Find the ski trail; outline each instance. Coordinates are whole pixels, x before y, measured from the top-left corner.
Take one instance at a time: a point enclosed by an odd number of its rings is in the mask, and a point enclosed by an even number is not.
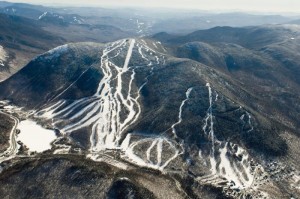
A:
[[[163,143],[163,139],[159,139],[157,145],[157,166],[161,166],[162,162],[162,151],[163,151],[162,147]]]
[[[181,105],[180,105],[178,117],[178,121],[171,126],[172,132],[175,138],[178,138],[175,127],[181,123],[182,121],[182,114],[183,108],[185,104],[188,100],[191,92],[193,88],[189,88],[186,92],[186,99],[182,101]]]
[[[215,146],[213,125],[212,104],[212,92],[211,88],[210,83],[206,83],[206,86],[208,90],[209,100],[209,107],[207,111],[206,117],[204,119],[204,124],[202,128],[202,129],[206,136],[207,135],[210,140],[212,145],[212,149],[210,152],[209,158],[211,169],[210,167],[211,175],[213,175],[217,174],[217,168],[216,170],[217,162],[215,158]],[[210,125],[209,123],[210,121]]]
[[[126,147],[124,158],[129,160],[134,163],[140,166],[156,169],[163,171],[170,163],[172,161],[178,157],[179,155],[179,151],[176,146],[175,143],[173,143],[164,137],[159,137],[155,138],[147,138],[141,139],[130,144],[129,143],[129,147]],[[151,143],[148,148],[144,153],[138,149],[137,150],[138,153],[135,153],[136,146],[137,147],[142,146],[146,144]],[[127,144],[130,137],[129,133],[125,139]],[[152,162],[151,157],[154,157],[153,161]],[[155,148],[156,150],[153,149]]]
[[[137,121],[142,111],[142,108],[139,102],[141,95],[141,91],[154,73],[155,67],[159,64],[165,63],[164,55],[150,48],[145,41],[136,39],[125,39],[116,42],[110,43],[103,49],[99,66],[103,75],[102,79],[99,81],[97,90],[94,95],[70,102],[66,100],[61,100],[39,112],[39,115],[46,116],[50,119],[55,119],[54,126],[64,126],[60,129],[63,134],[68,135],[76,131],[84,128],[91,129],[90,138],[90,157],[97,159],[102,150],[109,149],[122,149],[125,158],[136,164],[156,169],[162,170],[180,155],[180,144],[171,141],[164,137],[150,138],[136,140],[132,138],[131,134],[125,135],[127,129]],[[178,121],[171,127],[176,134],[175,127],[182,122],[182,114],[184,106],[189,98],[192,88],[189,88],[186,92],[186,99],[182,101],[178,115]],[[144,151],[142,156],[136,154],[136,148],[147,142],[150,146]],[[143,81],[138,85],[136,81],[137,73],[141,72],[140,67],[146,67],[142,69],[145,75]],[[131,59],[137,55],[141,58],[140,65],[136,66],[132,64]],[[61,153],[64,151],[58,150],[57,153]],[[124,140],[120,144],[122,137]]]
[[[226,156],[227,151],[228,153],[227,146],[228,148],[228,143],[227,141],[224,147],[220,149],[220,160],[221,158],[220,165],[220,170],[222,170],[226,172],[221,174],[225,177],[225,178],[233,180],[235,183],[236,184],[241,184],[241,182],[239,178],[236,174],[236,170],[235,172],[233,165],[232,166],[229,160]]]
[[[207,82],[206,87],[208,88],[209,96],[209,107],[207,111],[207,115],[205,119],[205,124],[203,127],[203,131],[208,135],[211,140],[212,146],[211,155],[210,153],[210,158],[211,170],[212,174],[216,174],[217,172],[216,168],[217,164],[215,157],[215,139],[213,125],[214,125],[213,120],[212,107],[213,103],[212,90],[209,82],[208,84]],[[208,119],[210,123],[209,127],[208,125]],[[207,133],[207,127],[209,131]]]
[[[153,164],[153,163],[150,158],[151,158],[151,151],[157,143],[157,140],[156,140],[152,142],[151,146],[147,149],[146,154],[146,155],[148,162]]]
[[[62,100],[51,106],[39,111],[37,115],[51,119],[55,118],[53,125],[58,126],[64,125],[61,129],[62,133],[69,134],[83,128],[91,128],[90,141],[91,145],[90,149],[93,153],[108,148],[119,148],[119,142],[122,136],[128,127],[137,121],[141,113],[142,109],[139,103],[141,89],[147,84],[151,75],[153,75],[154,66],[152,63],[154,59],[159,64],[161,55],[148,47],[146,42],[134,39],[124,39],[108,44],[103,50],[100,61],[100,68],[103,74],[103,78],[99,81],[96,93],[92,96],[73,101],[69,105],[67,100]],[[135,85],[136,73],[137,66],[129,66],[132,57],[134,53],[138,53],[146,63],[144,64],[145,68],[150,66],[149,73],[145,78],[143,83],[139,86]],[[121,65],[119,59],[117,64],[113,61],[120,56],[125,50],[127,51],[125,55],[123,64]],[[75,81],[57,96],[60,96],[69,88],[77,82]],[[144,54],[145,51],[149,52]]]
[[[206,86],[208,87],[209,95],[209,102],[208,117],[210,121],[210,127],[209,136],[211,137],[212,141],[213,144],[214,142],[214,131],[213,127],[214,123],[213,121],[212,106],[212,90],[209,83],[207,83]],[[212,149],[213,149],[214,152],[214,145]]]
[[[228,183],[234,182],[231,188],[241,188],[239,189],[249,188],[253,183],[254,177],[251,172],[251,168],[249,163],[248,154],[241,148],[228,142],[224,142],[218,141],[214,134],[214,129],[213,115],[212,111],[213,101],[216,102],[218,99],[218,95],[215,91],[215,99],[213,100],[212,90],[210,84],[207,82],[206,86],[208,90],[209,106],[206,116],[204,119],[204,124],[202,129],[208,137],[212,144],[212,146],[209,157],[209,161],[211,166],[210,170],[212,174],[199,178],[199,180],[205,183],[210,183],[215,184],[221,182],[219,177],[227,179]],[[245,115],[244,113],[239,119],[244,120],[246,114],[248,118],[251,118],[250,114],[247,111]],[[237,159],[233,157],[242,157],[241,161],[235,160]],[[201,153],[199,150],[199,159]],[[218,145],[214,144],[218,143]],[[250,127],[251,126],[249,122]]]
[[[142,47],[141,46],[137,46],[140,47],[138,49],[139,53],[142,57],[144,59],[148,61],[149,61],[149,59],[145,57],[145,56],[142,51]]]
[[[128,65],[132,55],[132,51],[135,43],[135,39],[132,39],[129,47],[127,55],[125,61],[123,68],[123,70],[126,70],[124,71],[128,70]]]
[[[164,52],[168,52],[167,51],[164,47],[161,42],[158,41],[157,43],[160,45]]]
[[[162,171],[165,167],[167,167],[169,163],[175,159],[180,155],[179,151],[175,146],[175,145],[166,139],[165,141],[170,145],[168,146],[171,146],[174,151],[175,151],[173,156],[166,161],[165,164],[164,163],[161,167]]]

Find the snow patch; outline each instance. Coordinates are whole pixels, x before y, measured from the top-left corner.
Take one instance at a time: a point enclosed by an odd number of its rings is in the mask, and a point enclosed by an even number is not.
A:
[[[4,64],[6,61],[8,57],[7,53],[4,49],[3,46],[0,45],[0,66],[4,66]]]
[[[45,17],[48,13],[49,12],[45,12],[37,18],[40,20]]]
[[[44,56],[38,58],[42,59],[50,59],[57,58],[68,51],[68,44],[64,44],[66,45],[59,46],[49,51],[42,55]]]

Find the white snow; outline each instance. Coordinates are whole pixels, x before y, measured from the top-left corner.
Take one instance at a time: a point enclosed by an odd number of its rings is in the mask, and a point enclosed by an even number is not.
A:
[[[0,45],[0,66],[4,66],[4,64],[6,61],[8,57],[7,53],[4,49],[3,46]]]
[[[144,55],[142,51],[142,46],[138,46],[139,48],[138,49],[139,53],[142,57],[144,59],[148,61],[149,61]]]
[[[144,45],[134,39],[124,39],[107,45],[102,54],[101,61],[101,66],[104,76],[99,83],[97,91],[93,96],[85,98],[75,101],[69,105],[58,111],[56,111],[64,102],[58,102],[53,105],[38,112],[41,117],[51,118],[52,117],[67,118],[70,120],[68,125],[67,125],[60,131],[65,134],[87,126],[92,126],[92,131],[90,139],[92,151],[99,151],[108,148],[118,148],[118,141],[123,133],[129,125],[133,124],[138,118],[141,112],[141,108],[138,101],[140,96],[140,91],[147,82],[149,77],[152,73],[153,68],[152,67],[150,75],[145,78],[145,82],[138,88],[134,87],[133,83],[135,79],[135,68],[129,65],[133,51],[137,46],[139,54],[143,57],[145,61],[151,63],[142,52],[147,48]],[[127,53],[123,65],[117,65],[113,62],[113,58],[117,57],[123,49],[127,49]],[[51,55],[59,52],[64,51],[65,47],[61,47],[47,53]],[[124,81],[124,74],[130,74],[129,82]],[[127,109],[127,115],[121,119],[122,110]],[[82,107],[75,115],[72,115],[74,110],[79,108]],[[55,125],[60,121],[56,120]],[[112,82],[114,82],[115,86],[112,86]],[[158,55],[155,59],[159,60]],[[124,93],[124,89],[126,89],[126,94]]]
[[[40,20],[48,14],[48,12],[45,12],[37,18]]]
[[[64,44],[66,45],[59,46],[49,51],[44,54],[44,59],[51,59],[56,58],[58,57],[64,53],[66,53],[68,50],[68,44]]]
[[[240,163],[233,159],[229,160],[227,155],[232,156],[233,155],[231,151],[229,151],[228,147],[231,143],[227,142],[225,143],[220,141],[215,137],[214,132],[213,114],[212,110],[213,102],[215,102],[218,100],[218,94],[219,93],[215,92],[215,100],[213,101],[213,94],[212,89],[209,83],[207,83],[206,86],[208,88],[209,98],[209,106],[206,117],[204,119],[204,124],[202,129],[207,136],[210,140],[212,144],[212,148],[210,152],[209,158],[211,169],[210,167],[211,174],[202,178],[202,180],[209,181],[213,182],[220,177],[227,179],[228,182],[232,181],[236,184],[231,188],[238,188],[243,189],[251,186],[253,182],[254,178],[253,173],[252,175],[247,153],[239,146],[235,155],[242,155],[242,160]],[[244,120],[247,115],[249,126],[250,124],[251,128],[248,132],[253,130],[251,122],[251,115],[247,112],[241,116],[240,115],[240,119],[244,121]],[[215,148],[218,149],[219,153],[215,153]],[[199,153],[199,157],[202,158],[200,155],[200,150]]]
[[[124,140],[121,145],[121,148],[125,149],[125,150],[129,147],[131,139],[131,134],[127,134],[126,138]]]
[[[154,147],[157,143],[157,140],[153,141],[155,142],[152,142],[151,146],[147,149],[146,154],[147,160],[148,162],[153,164],[153,163],[150,158],[151,158],[151,152]]]
[[[74,131],[86,127],[91,127],[90,144],[91,142],[90,153],[89,157],[97,161],[101,161],[100,153],[107,149],[119,149],[124,152],[124,156],[132,162],[139,165],[162,170],[173,160],[179,155],[178,146],[170,141],[163,137],[137,140],[132,143],[131,134],[127,134],[125,140],[121,143],[119,142],[130,125],[134,124],[138,119],[142,111],[142,109],[139,103],[140,93],[143,87],[148,83],[150,76],[153,75],[155,66],[153,62],[159,63],[164,60],[162,54],[157,52],[150,48],[144,40],[134,39],[125,39],[108,44],[103,50],[100,67],[103,73],[103,77],[100,81],[96,93],[92,96],[77,100],[67,105],[65,100],[58,101],[52,100],[48,107],[36,113],[36,116],[55,120],[54,126],[64,121],[64,126],[60,131],[65,135],[69,135]],[[138,67],[149,67],[149,72],[140,85],[136,84],[136,72]],[[150,142],[150,146],[145,152],[143,158],[135,154],[135,147],[146,142]],[[142,58],[141,65],[136,66],[131,63],[131,58],[138,55]],[[54,56],[58,53],[65,50],[65,46],[48,52],[49,56]],[[113,58],[123,55],[124,63],[115,63]],[[60,147],[54,153],[65,153],[64,147]],[[164,146],[168,146],[168,156],[164,157]],[[155,153],[154,163],[150,161],[151,153]],[[186,94],[187,99],[191,89],[189,89]],[[81,109],[74,114],[74,111],[80,109]]]
[[[51,142],[52,142],[57,138],[54,131],[53,130],[49,130],[42,127],[35,122],[30,120],[24,120],[26,121],[21,121],[18,126],[18,129],[20,129],[20,133],[17,138],[18,141],[20,141],[29,148],[30,151],[42,152],[46,150],[51,149]]]
[[[179,155],[179,150],[175,147],[173,143],[164,137],[158,137],[156,138],[147,138],[139,140],[130,144],[130,146],[124,150],[125,154],[124,157],[134,163],[140,166],[145,167],[156,169],[163,171],[166,166]],[[141,157],[135,153],[135,148],[140,145],[145,145],[143,144],[148,143],[151,142],[151,144],[143,156],[144,157]],[[168,159],[165,161],[162,160],[163,156],[165,156],[164,149],[163,144],[167,144],[170,151],[171,148],[172,150],[172,157],[170,153],[168,156]],[[156,148],[156,154],[153,160],[154,161],[150,160],[151,154]],[[145,158],[146,156],[146,160],[144,160]]]
[[[160,166],[161,166],[162,162],[162,155],[163,147],[162,149],[163,143],[163,139],[159,139],[157,145],[157,165]]]
[[[125,61],[123,68],[123,70],[128,70],[128,65],[132,55],[133,48],[135,43],[135,39],[132,39],[130,43],[130,44],[127,55]]]
[[[188,99],[189,99],[190,94],[192,90],[192,88],[189,88],[186,92],[186,96],[185,100],[183,100],[179,108],[178,121],[171,126],[172,132],[175,137],[176,139],[177,137],[175,126],[179,125],[182,121],[182,115],[183,107]]]
[[[153,45],[157,50],[158,48],[155,42],[152,42]]]
[[[4,109],[8,110],[12,110],[14,107],[11,105],[6,105],[8,106],[4,106]]]
[[[226,156],[227,148],[227,144],[229,143],[226,143],[225,147],[220,149],[220,166],[219,166],[221,170],[225,169],[223,170],[226,172],[221,174],[227,179],[231,179],[230,180],[234,181],[236,186],[239,187],[243,186],[240,180],[239,176],[237,176],[237,175],[230,163],[230,162]]]
[[[70,152],[71,148],[71,146],[70,145],[60,144],[59,145],[60,140],[64,138],[65,137],[60,137],[56,139],[53,143],[53,145],[56,147],[54,148],[58,148],[52,153],[55,154],[68,154]]]
[[[204,120],[205,122],[205,123],[202,129],[203,129],[204,133],[211,139],[212,145],[212,149],[211,154],[213,157],[215,150],[214,148],[215,140],[213,125],[214,126],[213,120],[212,107],[213,103],[212,96],[212,91],[211,87],[209,83],[207,83],[206,86],[208,88],[209,96],[209,107],[207,111],[207,114]],[[210,125],[208,125],[208,120],[210,123]]]

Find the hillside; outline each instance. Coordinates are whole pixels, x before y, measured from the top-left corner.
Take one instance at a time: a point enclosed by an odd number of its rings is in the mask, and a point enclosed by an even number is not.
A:
[[[299,76],[300,72],[299,61],[299,47],[298,43],[300,34],[300,28],[296,25],[277,25],[275,26],[269,26],[238,28],[224,27],[219,27],[203,31],[199,31],[180,37],[155,35],[154,38],[162,41],[165,45],[169,46],[169,51],[174,55],[179,57],[192,59],[223,72],[239,82],[241,87],[252,95],[253,99],[249,100],[245,99],[251,107],[267,117],[272,118],[298,133],[299,125],[298,117],[299,109]],[[293,106],[287,106],[287,104],[293,104]]]
[[[20,17],[0,14],[0,22],[1,26],[0,33],[0,44],[2,49],[5,54],[5,58],[1,59],[2,61],[2,65],[0,69],[0,81],[2,81],[8,77],[13,74],[26,64],[37,55],[42,53],[64,43],[66,41],[62,38],[54,35],[42,29],[42,28],[39,24],[32,20]]]
[[[265,194],[285,197],[290,194],[298,194],[288,185],[295,182],[291,179],[284,179],[285,172],[280,172],[274,177],[275,170],[270,170],[269,165],[278,162],[292,170],[299,169],[294,161],[297,154],[294,150],[297,144],[285,138],[296,136],[295,132],[284,123],[270,117],[261,110],[268,109],[268,104],[255,94],[238,79],[232,77],[226,71],[185,58],[177,58],[168,54],[165,47],[159,42],[147,39],[124,39],[103,45],[90,43],[69,44],[52,50],[36,58],[21,70],[0,85],[0,99],[9,101],[15,106],[25,108],[20,112],[13,108],[14,113],[21,114],[59,132],[59,138],[48,153],[61,154],[78,153],[95,161],[103,161],[118,167],[125,167],[128,163],[144,168],[161,171],[165,176],[174,177],[180,182],[181,194],[187,194],[191,197],[202,197],[195,187],[211,186],[217,189],[205,194],[218,193],[222,195],[213,197],[244,197],[251,195],[258,198]],[[113,154],[114,158],[103,159],[104,155]],[[194,183],[188,187],[183,184],[190,180]],[[294,171],[289,175],[297,175]],[[254,105],[262,107],[255,109]]]

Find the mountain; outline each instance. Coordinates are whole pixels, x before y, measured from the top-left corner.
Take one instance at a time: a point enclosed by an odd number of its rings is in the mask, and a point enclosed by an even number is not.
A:
[[[130,32],[124,31],[119,28],[109,25],[100,25],[74,24],[70,24],[66,26],[64,25],[60,25],[48,24],[43,29],[55,35],[57,35],[64,38],[65,39],[70,43],[71,42],[109,42],[128,37],[131,35],[137,35],[135,34]]]
[[[38,17],[38,20],[45,22],[61,25],[76,24],[83,24],[85,23],[85,19],[84,19],[80,16],[75,14],[65,15],[61,15],[57,13],[45,12],[43,14]]]
[[[124,31],[134,33],[138,33],[138,35],[148,35],[160,32],[166,32],[183,35],[193,31],[209,29],[218,26],[223,26],[238,27],[281,24],[284,24],[292,22],[298,19],[298,17],[294,17],[270,14],[252,14],[236,12],[228,13],[212,13],[201,11],[188,10],[156,9],[155,12],[151,9],[143,8],[117,8],[85,7],[54,7],[28,4],[24,3],[9,3],[1,1],[2,7],[0,3],[0,13],[19,16],[37,20],[41,17],[47,16],[44,21],[57,24],[65,23],[77,24],[80,20],[80,24],[99,25],[108,25],[120,28]],[[143,28],[143,33],[139,32]],[[76,20],[73,19],[75,15]]]
[[[131,10],[117,9],[91,8],[61,7],[48,7],[44,6],[21,3],[12,3],[10,4],[3,2],[0,8],[0,13],[27,18],[38,21],[43,22],[43,26],[52,26],[47,29],[52,30],[54,25],[59,26],[60,29],[64,28],[70,25],[86,25],[80,27],[95,27],[99,26],[116,27],[121,34],[125,32],[127,33],[135,33],[130,35],[133,36],[137,35],[137,33],[141,29],[145,29],[149,28],[150,21],[149,17],[137,16],[132,12],[135,12]],[[77,31],[84,32],[88,31],[88,29],[84,30],[74,30],[74,26],[72,30],[74,35]],[[89,33],[91,38],[96,36],[97,32],[93,34]],[[113,41],[117,39],[114,38],[108,41]],[[59,30],[62,32],[67,32],[64,30]],[[82,40],[85,41],[90,41],[88,40]],[[58,27],[53,28],[57,29]]]
[[[294,24],[299,25],[300,23],[300,19],[297,19],[295,20],[290,21],[286,24]]]
[[[199,31],[184,36],[167,38],[162,38],[161,41],[168,45],[174,55],[179,57],[192,59],[222,71],[234,79],[239,81],[244,90],[247,90],[254,98],[250,100],[254,104],[250,105],[253,109],[260,111],[263,114],[274,119],[278,122],[298,133],[299,125],[298,117],[299,87],[299,73],[300,75],[298,53],[299,47],[298,42],[300,34],[300,28],[296,25],[278,25],[274,26],[247,27],[243,28],[219,27],[207,30]],[[293,106],[288,106],[285,104],[293,104]],[[160,38],[154,35],[154,38]],[[263,105],[262,103],[268,102]]]
[[[174,34],[187,34],[193,31],[210,29],[219,26],[241,27],[250,26],[255,26],[273,24],[281,24],[286,23],[293,20],[289,17],[277,15],[260,15],[241,13],[236,13],[225,13],[217,14],[203,13],[201,14],[197,13],[191,14],[186,16],[182,14],[175,14],[171,17],[168,16],[154,24],[153,29],[153,33],[167,31]]]
[[[264,101],[238,79],[231,76],[223,70],[189,59],[172,56],[169,52],[176,52],[176,48],[164,47],[161,42],[144,38],[137,39],[124,39],[105,44],[85,43],[68,44],[54,49],[36,58],[16,74],[0,84],[0,99],[10,101],[13,106],[23,107],[22,111],[13,111],[32,119],[51,129],[56,129],[58,137],[51,150],[39,156],[42,160],[44,155],[49,154],[50,160],[29,164],[37,164],[36,170],[26,171],[18,171],[12,175],[21,181],[29,175],[44,177],[39,168],[49,167],[58,169],[58,173],[69,172],[72,177],[77,169],[68,171],[72,160],[62,160],[54,154],[68,154],[108,163],[112,169],[116,167],[129,173],[126,180],[110,177],[115,180],[109,191],[102,191],[113,198],[130,188],[139,197],[162,198],[168,188],[157,192],[154,184],[138,181],[131,167],[137,167],[144,179],[150,178],[147,169],[160,172],[155,180],[162,178],[161,183],[177,187],[178,191],[171,191],[166,194],[180,194],[171,198],[215,198],[260,197],[267,195],[273,198],[299,194],[292,186],[297,180],[284,178],[285,175],[297,176],[298,166],[295,162],[297,142],[285,139],[296,136],[295,132],[283,123],[276,120],[263,112],[272,101]],[[58,191],[56,181],[61,179],[53,170],[48,182]],[[78,172],[94,176],[95,182],[99,182],[95,171],[87,171],[84,165]],[[10,195],[14,192],[13,185],[3,180],[7,178],[2,177],[2,182],[7,185],[5,195]],[[70,189],[78,182],[88,183],[82,175],[77,175],[79,179],[74,181],[65,188]],[[43,186],[39,192],[29,192],[36,194],[50,191],[48,186]],[[56,161],[63,162],[63,167],[45,165],[59,165]],[[89,188],[90,195],[96,193]],[[240,52],[239,45],[233,46]],[[92,165],[95,163],[82,163],[86,165]],[[119,186],[121,193],[117,191]],[[25,187],[22,191],[28,191]]]
[[[14,3],[4,1],[0,1],[0,7],[6,7],[11,5]]]
[[[31,19],[36,19],[41,15],[42,15],[45,10],[47,10],[47,8],[42,6],[28,4],[22,3],[12,3],[12,4],[5,6],[4,5],[1,9],[0,7],[0,12],[4,14],[14,15],[16,16],[25,17]]]
[[[20,17],[0,14],[0,22],[1,26],[0,33],[0,54],[1,52],[0,59],[0,79],[2,81],[12,74],[19,70],[22,66],[26,65],[29,61],[37,55],[49,50],[59,45],[63,44],[65,40],[42,29],[42,28],[39,24],[32,20]]]
[[[124,31],[113,26],[105,25],[97,25],[81,24],[85,20],[78,15],[59,15],[52,13],[45,14],[45,12],[39,20],[35,20],[23,17],[16,16],[14,15],[0,14],[0,22],[1,26],[0,35],[0,81],[4,80],[16,72],[28,63],[32,59],[36,56],[65,43],[86,41],[99,42],[105,42],[112,41],[130,36],[132,33]]]
[[[253,15],[241,13],[212,14],[192,11],[133,9],[117,9],[65,7],[49,7],[27,4],[0,2],[0,104],[0,196],[4,198],[197,198],[209,199],[214,198],[297,198],[300,193],[299,139],[300,85],[299,46],[300,28],[295,17],[286,17],[275,15]]]
[[[295,25],[264,25],[266,26],[242,27],[235,28],[233,27],[223,26],[213,28],[206,30],[201,30],[185,35],[166,40],[167,42],[180,44],[193,41],[200,41],[210,43],[218,43],[222,42],[225,43],[232,43],[240,45],[247,48],[254,49],[258,49],[263,47],[267,45],[286,41],[298,36],[299,26]]]

